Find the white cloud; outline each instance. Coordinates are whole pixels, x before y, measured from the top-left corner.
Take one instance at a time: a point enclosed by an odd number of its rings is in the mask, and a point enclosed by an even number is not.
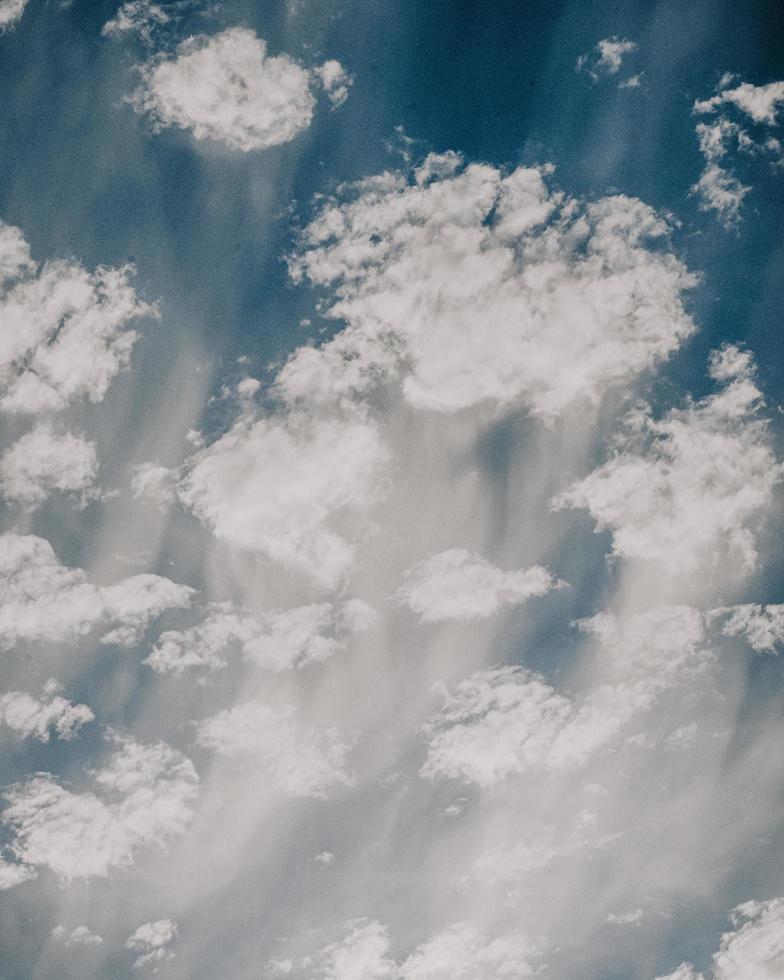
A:
[[[760,415],[762,397],[753,380],[753,364],[749,356],[732,345],[712,354],[710,375],[724,386],[719,392],[680,409],[674,409],[659,422],[644,416],[630,448],[617,453],[599,468],[556,498],[555,507],[586,507],[596,521],[598,530],[611,529],[614,555],[661,562],[674,574],[686,574],[700,567],[715,567],[722,558],[730,558],[729,568],[738,572],[752,569],[756,563],[755,530],[770,509],[773,491],[783,472],[772,451],[767,425]]]
[[[723,626],[722,631],[725,636],[743,636],[754,651],[775,653],[777,645],[784,643],[784,604],[761,605],[757,604],[745,604],[722,608],[712,611],[711,616],[729,616]]]
[[[248,758],[268,773],[283,792],[295,796],[320,798],[326,796],[326,791],[336,785],[352,785],[355,779],[346,766],[355,741],[334,729],[319,731],[299,726],[294,717],[294,709],[290,707],[272,707],[257,701],[250,701],[221,712],[198,724],[197,742],[227,757]]]
[[[706,166],[697,182],[693,185],[692,190],[700,199],[700,209],[706,211],[715,211],[724,225],[730,227],[740,219],[740,209],[744,199],[751,190],[750,186],[744,185],[732,174],[718,164],[714,163]]]
[[[277,610],[256,616],[238,612],[229,604],[216,605],[200,623],[184,630],[163,632],[145,663],[160,673],[182,673],[188,668],[203,667],[213,670],[226,666],[225,656],[233,648],[239,648],[246,659],[265,669],[279,671],[300,668],[310,663],[323,661],[334,655],[345,651],[351,633],[369,628],[375,620],[374,610],[361,600],[353,599],[340,604],[322,603]]]
[[[338,108],[347,100],[350,86],[354,83],[352,78],[337,60],[329,60],[314,70],[321,81],[323,88],[334,108]]]
[[[178,925],[168,918],[145,923],[137,928],[125,943],[125,948],[141,953],[133,964],[133,968],[138,969],[148,965],[173,959],[175,954],[168,947],[178,934]]]
[[[39,423],[33,430],[27,433],[5,451],[0,459],[0,492],[8,500],[34,505],[40,503],[53,492],[78,493],[85,501],[97,493],[94,486],[98,468],[95,444],[78,434],[58,431],[49,423]]]
[[[334,853],[326,851],[322,851],[313,858],[314,862],[324,867],[332,865],[335,861],[335,857]]]
[[[176,496],[175,488],[176,474],[172,469],[150,462],[134,465],[131,483],[131,490],[135,499],[147,499],[160,508],[164,509],[173,502]]]
[[[64,566],[59,563],[50,544],[44,538],[9,533],[0,536],[0,646],[8,648],[21,641],[72,642],[98,626],[112,628],[102,637],[102,642],[128,644],[135,640],[148,621],[168,608],[188,606],[193,589],[156,575],[142,574],[123,579],[112,585],[100,586],[89,583],[83,570]]]
[[[697,281],[665,247],[668,223],[640,201],[620,195],[584,204],[549,189],[545,181],[552,168],[520,168],[507,175],[487,165],[471,165],[456,173],[457,161],[442,154],[434,163],[431,157],[411,175],[390,172],[343,190],[340,198],[327,201],[303,232],[300,249],[290,262],[293,277],[331,288],[334,299],[325,314],[346,321],[346,327],[320,348],[301,347],[278,374],[277,389],[289,402],[331,403],[343,401],[387,378],[401,376],[404,395],[413,406],[451,413],[488,400],[504,407],[518,402],[545,416],[556,415],[577,399],[597,400],[609,385],[625,382],[669,355],[694,328],[682,304],[682,293]]]
[[[0,0],[0,33],[13,27],[21,18],[28,1],[29,0]]]
[[[531,771],[559,771],[581,765],[602,748],[606,747],[635,716],[650,709],[663,691],[693,677],[711,661],[703,646],[704,631],[700,614],[689,607],[664,606],[623,620],[604,613],[579,625],[598,638],[611,682],[600,684],[579,700],[566,698],[538,676],[520,667],[509,666],[477,671],[456,686],[454,693],[446,693],[442,707],[422,729],[428,740],[428,753],[420,774],[427,779],[457,778],[487,788],[511,775]]]
[[[160,5],[150,0],[129,0],[119,7],[114,17],[105,23],[101,31],[102,35],[115,38],[131,34],[138,34],[144,41],[149,43],[155,30],[170,22],[171,17]]]
[[[584,54],[579,57],[576,65],[577,69],[587,71],[593,80],[597,81],[603,76],[609,76],[618,74],[626,56],[637,51],[638,47],[637,43],[629,40],[616,37],[612,37],[599,40],[595,47],[595,54],[591,55]]]
[[[94,946],[103,945],[103,940],[101,936],[94,933],[85,925],[81,925],[74,928],[70,933],[62,926],[58,926],[53,929],[51,935],[55,939],[64,941],[66,945]]]
[[[131,866],[139,849],[162,845],[184,832],[192,816],[191,805],[197,793],[198,777],[190,761],[181,753],[162,743],[145,745],[117,736],[119,748],[106,767],[93,774],[101,795],[90,792],[76,793],[63,786],[49,773],[39,773],[7,789],[4,795],[9,804],[0,818],[13,835],[8,847],[23,866],[47,868],[62,879],[105,877],[112,868]]]
[[[0,891],[8,890],[27,881],[34,879],[37,875],[35,869],[27,866],[8,862],[0,856]]]
[[[81,726],[93,720],[94,714],[85,704],[74,704],[57,693],[58,685],[53,681],[49,681],[45,687],[43,697],[39,700],[24,692],[10,691],[0,697],[0,721],[22,737],[34,737],[43,743],[49,740],[51,730],[61,739],[70,739],[78,732]]]
[[[626,912],[616,913],[609,913],[606,918],[607,923],[613,925],[632,925],[636,926],[640,925],[644,916],[644,911],[640,907]]]
[[[4,325],[0,341],[0,407],[11,412],[36,412],[62,409],[70,401],[84,397],[95,403],[103,398],[113,377],[128,364],[137,333],[127,327],[129,322],[140,317],[157,315],[154,307],[140,301],[130,283],[132,267],[100,267],[92,274],[74,262],[54,261],[38,267],[31,263],[19,229],[2,226],[0,237],[0,316]]]
[[[707,100],[697,100],[694,104],[694,113],[713,113],[722,106],[732,104],[756,122],[773,126],[777,121],[779,108],[784,102],[784,80],[758,86],[745,82],[732,88],[725,88]]]
[[[149,114],[158,128],[175,126],[190,131],[196,139],[222,144],[232,150],[249,152],[289,142],[310,124],[315,103],[307,71],[286,55],[267,57],[266,42],[249,29],[234,27],[212,36],[191,37],[179,45],[173,58],[163,56],[153,59],[142,70],[142,84],[131,100],[137,111]]]
[[[712,980],[773,980],[784,975],[784,898],[773,898],[766,901],[750,901],[737,906],[732,913],[733,930],[722,934],[719,950],[713,955]],[[697,972],[691,964],[683,963],[675,972],[656,980],[703,980],[703,974]]]
[[[407,605],[425,622],[479,619],[494,615],[504,606],[518,604],[531,597],[543,595],[559,585],[549,572],[540,566],[533,566],[524,570],[504,571],[491,564],[481,556],[462,549],[450,549],[423,560],[404,574],[404,583],[395,596]]]
[[[335,587],[352,566],[354,547],[338,528],[341,517],[357,519],[380,496],[387,457],[377,426],[361,416],[319,417],[296,413],[277,418],[258,420],[244,415],[233,428],[213,444],[190,457],[189,470],[180,486],[180,498],[213,530],[216,536],[234,547],[257,552],[307,574],[326,587]]]
[[[449,926],[418,947],[398,965],[391,956],[388,930],[379,921],[362,919],[347,922],[347,933],[343,939],[324,948],[305,962],[310,967],[315,967],[315,976],[323,980],[437,980],[498,980],[505,977],[521,980],[538,972],[530,963],[541,954],[522,934],[515,932],[505,933],[489,938],[474,923],[462,922]]]

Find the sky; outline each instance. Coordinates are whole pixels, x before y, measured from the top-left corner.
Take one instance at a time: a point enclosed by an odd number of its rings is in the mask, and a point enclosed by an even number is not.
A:
[[[0,0],[0,976],[5,980],[117,980],[135,977],[252,980],[771,980],[784,976],[784,609],[782,308],[784,304],[784,8],[773,2],[353,0]]]

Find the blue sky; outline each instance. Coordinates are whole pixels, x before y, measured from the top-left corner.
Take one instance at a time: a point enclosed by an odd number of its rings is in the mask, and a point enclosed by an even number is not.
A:
[[[784,109],[784,11],[775,3],[319,2],[0,0],[0,644],[6,668],[0,693],[0,973],[4,978],[290,977],[294,980],[498,980],[542,975],[573,980],[739,980],[783,974],[784,902],[780,763],[784,611],[781,516]]]

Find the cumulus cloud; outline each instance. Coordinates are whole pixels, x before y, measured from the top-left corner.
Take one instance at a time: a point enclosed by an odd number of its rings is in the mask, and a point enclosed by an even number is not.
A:
[[[179,45],[173,57],[161,56],[153,59],[142,69],[142,84],[131,99],[137,111],[148,114],[157,128],[177,127],[191,132],[195,139],[217,143],[236,151],[248,152],[286,143],[310,125],[315,104],[309,73],[287,55],[268,56],[266,42],[249,29],[234,27],[212,36],[191,37]]]
[[[2,226],[0,251],[4,281],[0,282],[0,313],[4,326],[0,346],[0,407],[13,412],[36,412],[60,409],[75,399],[102,400],[113,377],[128,364],[137,335],[127,324],[140,317],[157,315],[154,307],[139,300],[131,284],[132,267],[100,267],[91,273],[75,263],[61,260],[38,266],[30,263],[18,229]]]
[[[370,606],[357,598],[340,604],[318,603],[286,609],[275,610],[259,616],[241,613],[228,604],[220,604],[213,608],[201,622],[184,630],[163,632],[145,662],[157,672],[181,674],[188,669],[198,667],[213,670],[226,666],[226,655],[234,648],[240,649],[246,659],[265,669],[279,671],[300,668],[310,663],[320,662],[346,650],[351,633],[369,628],[375,620],[375,614]]]
[[[784,82],[774,82],[767,85],[755,86],[745,82],[730,88],[734,77],[730,75],[722,78],[718,93],[708,99],[695,101],[693,108],[695,114],[712,114],[717,117],[715,122],[697,124],[696,129],[705,166],[701,175],[691,190],[700,198],[700,209],[715,212],[725,226],[730,227],[738,223],[742,202],[753,188],[741,183],[728,166],[718,162],[728,155],[731,145],[746,153],[781,156],[781,142],[774,137],[756,138],[726,116],[728,107],[733,107],[757,125],[774,126],[778,121],[778,111],[784,100]]]
[[[98,465],[95,444],[78,434],[57,431],[49,423],[40,423],[6,450],[0,458],[0,492],[7,500],[33,505],[40,503],[53,492],[79,494],[84,501],[97,494],[95,487]]]
[[[731,914],[734,929],[723,934],[719,950],[714,954],[712,970],[710,976],[711,980],[734,980],[774,978],[782,975],[784,968],[784,898],[774,898],[764,901],[750,901],[737,906]],[[692,964],[684,963],[674,972],[656,980],[703,980],[703,973],[697,973]]]
[[[644,916],[644,911],[640,907],[626,912],[616,913],[609,913],[606,918],[607,924],[614,925],[631,925],[636,926],[640,925]]]
[[[627,55],[635,53],[638,49],[637,43],[630,40],[614,37],[599,40],[591,54],[583,54],[577,59],[576,67],[578,71],[586,71],[596,83],[602,76],[610,76],[618,74]]]
[[[8,890],[34,878],[38,875],[35,869],[27,866],[9,862],[0,856],[0,891]]]
[[[376,424],[360,415],[336,416],[292,413],[278,418],[255,418],[243,415],[228,433],[206,448],[193,455],[179,489],[180,497],[214,532],[218,538],[237,548],[254,551],[308,575],[327,588],[336,586],[353,565],[354,546],[339,529],[341,518],[357,519],[380,497],[388,455]]]
[[[327,61],[315,70],[315,74],[320,79],[326,94],[335,109],[341,106],[348,98],[350,86],[353,84],[353,80],[340,63],[334,59]]]
[[[651,708],[662,691],[679,684],[704,669],[710,659],[703,646],[704,630],[701,615],[692,608],[665,606],[623,620],[605,613],[581,623],[582,629],[598,638],[611,682],[597,686],[578,701],[563,696],[541,678],[517,665],[477,671],[445,695],[442,706],[422,729],[428,741],[427,756],[420,775],[428,779],[457,778],[486,788],[512,775],[532,771],[561,771],[580,765],[611,742],[634,717]]]
[[[546,180],[551,168],[520,168],[508,174],[487,165],[462,166],[454,156],[440,155],[408,174],[388,173],[359,183],[326,202],[303,232],[300,247],[290,263],[293,278],[331,289],[333,300],[324,312],[347,326],[321,348],[301,347],[278,374],[277,389],[290,402],[342,403],[385,379],[400,377],[405,398],[416,407],[451,413],[486,401],[503,407],[519,402],[544,416],[556,415],[577,399],[597,400],[609,385],[627,381],[669,355],[694,329],[682,303],[683,293],[697,281],[666,248],[668,223],[639,200],[617,195],[584,204],[549,189]]]
[[[774,653],[779,645],[784,642],[784,604],[743,604],[738,606],[720,608],[712,611],[711,616],[720,618],[727,617],[722,628],[724,636],[743,637],[754,651]]]
[[[536,565],[524,570],[505,571],[494,566],[481,556],[462,549],[450,549],[423,560],[405,573],[404,583],[396,594],[399,601],[405,603],[425,622],[438,622],[448,620],[469,620],[485,618],[496,613],[504,606],[518,604],[531,597],[544,595],[558,584],[546,569]]]
[[[151,41],[153,33],[159,28],[170,22],[171,17],[160,5],[150,0],[129,0],[119,7],[114,17],[105,23],[101,31],[102,35],[114,38],[119,38],[127,35],[138,34],[147,44]]]
[[[725,568],[749,571],[756,563],[755,531],[770,508],[774,488],[783,472],[773,453],[766,421],[761,417],[762,397],[754,381],[754,367],[749,354],[729,345],[711,356],[710,375],[723,386],[720,391],[680,409],[674,409],[658,422],[649,416],[637,419],[639,431],[632,436],[630,448],[617,452],[603,465],[556,498],[554,506],[588,508],[599,530],[612,530],[614,555],[660,562],[674,573],[686,573],[701,567],[714,568],[723,557],[731,560]]]
[[[352,786],[354,779],[347,767],[349,755],[356,740],[334,729],[322,731],[300,726],[295,719],[293,707],[273,707],[257,701],[249,701],[225,710],[197,725],[197,743],[224,756],[251,759],[256,767],[264,768],[282,792],[295,796],[324,798],[328,789],[338,785]]]
[[[29,0],[0,0],[0,33],[13,27],[21,18],[28,1]]]
[[[110,628],[102,638],[102,642],[126,644],[134,642],[148,622],[168,608],[188,606],[193,590],[163,577],[151,574],[142,574],[123,579],[112,585],[100,586],[88,582],[85,571],[60,564],[49,542],[36,535],[0,534],[0,646],[8,648],[21,641],[48,642],[72,642],[97,627]]]
[[[148,500],[158,507],[163,509],[173,502],[176,496],[175,490],[176,474],[171,468],[150,462],[134,465],[131,483],[131,490],[134,498]]]
[[[145,923],[137,928],[125,943],[125,948],[135,951],[140,954],[133,964],[133,968],[138,969],[151,964],[173,959],[175,954],[169,947],[178,934],[178,925],[168,918]]]
[[[468,922],[456,923],[446,928],[418,947],[401,962],[396,963],[390,954],[390,941],[388,930],[379,921],[363,919],[350,921],[343,939],[324,948],[307,961],[315,967],[315,976],[324,980],[430,980],[497,980],[504,977],[524,978],[534,976],[537,971],[532,964],[540,954],[538,949],[519,932],[502,933],[491,938],[475,925]]]
[[[104,944],[101,936],[94,933],[85,925],[75,927],[70,933],[64,926],[58,926],[53,929],[51,934],[52,938],[63,941],[69,946],[73,945],[82,946],[96,946]]]
[[[13,731],[23,737],[33,737],[42,742],[48,742],[52,730],[58,738],[67,740],[73,737],[83,725],[95,719],[93,713],[85,704],[75,704],[62,697],[58,692],[60,686],[51,679],[45,686],[42,699],[37,699],[24,692],[10,691],[0,697],[0,721]]]
[[[184,832],[192,816],[192,804],[197,793],[198,777],[190,761],[181,753],[162,742],[146,745],[116,735],[119,747],[106,767],[92,774],[100,793],[76,793],[61,784],[50,773],[39,773],[7,789],[4,795],[8,803],[0,818],[13,836],[8,846],[21,866],[47,869],[66,881],[78,878],[105,877],[111,869],[132,865],[139,849],[163,845]]]

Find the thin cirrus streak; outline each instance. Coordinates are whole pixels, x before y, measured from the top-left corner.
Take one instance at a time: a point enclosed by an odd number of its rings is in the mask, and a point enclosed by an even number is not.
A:
[[[543,975],[589,980],[735,980],[784,975],[781,782],[783,600],[780,575],[781,425],[775,318],[781,305],[780,122],[784,92],[761,40],[753,58],[744,39],[775,33],[776,17],[759,1],[703,19],[668,2],[596,5],[590,26],[577,0],[554,12],[529,5],[397,5],[394,31],[382,5],[290,0],[255,5],[135,0],[92,8],[0,0],[0,132],[6,151],[0,193],[0,649],[6,669],[0,694],[2,977],[291,978],[295,980],[512,980]]]

